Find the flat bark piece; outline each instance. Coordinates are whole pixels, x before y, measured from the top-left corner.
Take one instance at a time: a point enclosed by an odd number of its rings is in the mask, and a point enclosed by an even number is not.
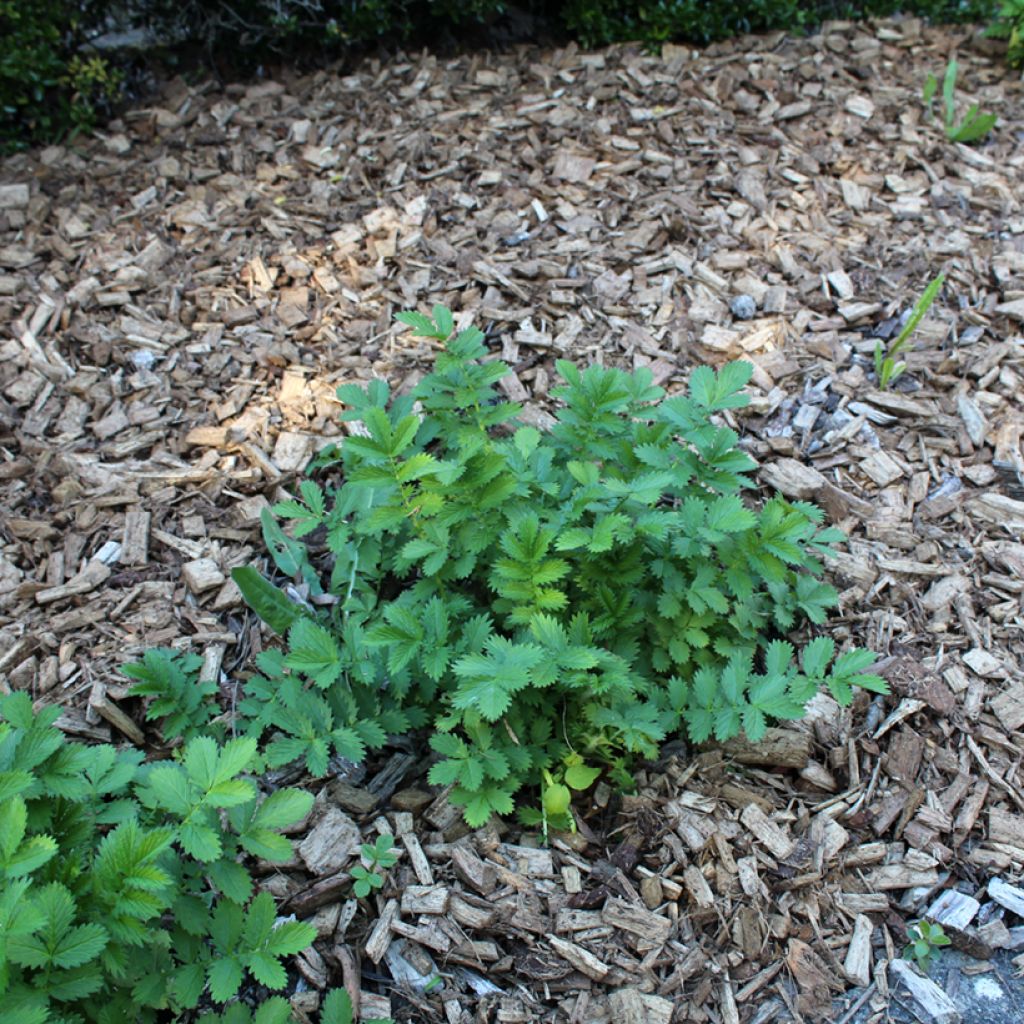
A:
[[[864,881],[869,888],[876,891],[904,890],[917,887],[934,885],[938,880],[938,873],[935,860],[925,855],[920,855],[918,851],[911,851],[904,862],[875,867],[866,873]],[[915,854],[922,856],[933,866],[927,866],[912,860]]]
[[[463,882],[484,896],[489,894],[497,887],[497,876],[494,866],[482,860],[472,851],[462,844],[456,844],[451,847],[450,859],[456,874]]]
[[[741,764],[750,765],[799,769],[805,768],[810,760],[812,749],[812,740],[808,734],[791,729],[769,727],[760,741],[753,743],[741,736],[726,741],[722,746],[723,752],[731,759]]]
[[[428,886],[433,885],[434,881],[433,873],[428,860],[416,835],[410,832],[401,836],[401,840],[409,856],[409,862],[420,884]]]
[[[931,921],[949,929],[961,931],[969,927],[981,908],[980,902],[971,896],[953,889],[945,889],[929,907],[925,916]],[[999,882],[996,878],[992,882]],[[1024,898],[1021,905],[1024,906]]]
[[[912,1000],[915,1014],[923,1024],[960,1024],[962,1017],[955,1004],[936,982],[917,973],[910,963],[902,959],[894,959],[889,966],[889,972],[895,986],[902,985]]]
[[[990,898],[1018,916],[1024,918],[1024,889],[1009,884],[999,878],[993,878],[989,881],[986,892]]]
[[[396,917],[391,924],[392,933],[405,937],[420,945],[439,953],[444,954],[448,953],[452,945],[452,940],[434,924],[411,925]]]
[[[282,431],[277,438],[271,459],[275,466],[282,472],[296,472],[303,469],[312,454],[314,440],[312,436],[296,432]]]
[[[368,938],[364,948],[367,955],[374,964],[380,963],[388,949],[393,931],[393,927],[398,917],[399,903],[395,898],[387,901],[383,911],[378,918]]]
[[[870,983],[872,968],[871,937],[874,929],[871,919],[864,914],[858,914],[854,922],[854,926],[843,968],[848,980],[855,985],[863,987]]]
[[[469,931],[483,931],[492,927],[498,916],[496,908],[477,897],[472,897],[467,894],[461,895],[454,893],[450,896],[449,913],[454,921]]]
[[[762,845],[764,845],[773,856],[783,860],[792,854],[796,846],[795,840],[785,834],[781,828],[769,819],[765,813],[755,804],[751,803],[741,812],[740,820]]]
[[[446,886],[428,885],[407,886],[402,890],[401,899],[401,910],[403,914],[414,915],[424,914],[435,915],[446,913],[449,901],[449,890]]]
[[[182,564],[182,574],[187,585],[193,594],[199,594],[222,585],[226,578],[216,561],[211,558],[205,557]]]
[[[89,560],[85,567],[68,582],[59,586],[38,591],[35,595],[36,604],[46,604],[72,597],[92,592],[109,578],[112,570],[105,564],[97,559]]]
[[[311,872],[318,875],[334,874],[358,854],[361,843],[361,833],[355,822],[336,806],[328,805],[323,810],[315,826],[297,847],[297,852]]]
[[[670,1024],[674,1010],[674,1002],[660,996],[641,992],[635,988],[624,988],[613,992],[609,997],[608,1002],[612,1020],[619,1024]]]
[[[828,481],[822,473],[810,466],[791,458],[782,458],[762,466],[759,475],[764,484],[790,498],[802,500],[813,499]]]
[[[715,897],[704,875],[696,865],[689,865],[684,872],[683,879],[685,887],[694,903],[701,909],[707,909],[713,907],[715,902]]]
[[[885,487],[900,479],[904,476],[904,471],[896,461],[886,451],[878,451],[860,463],[860,469],[880,487]]]
[[[571,152],[567,150],[560,150],[556,156],[552,173],[556,177],[568,182],[583,183],[589,181],[597,162],[592,158]]]
[[[582,946],[552,934],[547,934],[545,938],[555,952],[579,972],[596,981],[603,981],[610,971],[611,967]]]
[[[106,693],[94,687],[89,699],[89,707],[131,740],[137,746],[142,747],[145,742],[144,734],[137,724],[119,707],[107,697]]]
[[[601,913],[604,923],[637,936],[647,948],[656,948],[666,942],[672,930],[672,923],[666,918],[648,911],[642,907],[632,905],[624,900],[612,898],[607,901]]]
[[[149,533],[152,516],[150,512],[139,505],[131,506],[126,510],[120,562],[127,566],[144,565],[148,564]]]
[[[0,185],[0,209],[20,209],[28,206],[30,199],[30,189],[28,184],[22,183]]]
[[[841,991],[843,986],[834,978],[822,959],[807,943],[797,939],[790,939],[787,951],[786,964],[797,983],[801,994],[801,1006],[808,1016],[817,1017],[831,1008],[833,990]]]
[[[970,514],[997,527],[1016,532],[1024,531],[1024,501],[1015,500],[1005,495],[993,492],[989,492],[970,499],[966,503],[965,507]]]
[[[990,808],[989,813],[989,839],[994,842],[1004,843],[1024,850],[1024,815],[1007,812],[997,808]]]

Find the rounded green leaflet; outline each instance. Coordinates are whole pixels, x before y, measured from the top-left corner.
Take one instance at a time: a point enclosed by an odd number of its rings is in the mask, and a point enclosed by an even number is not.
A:
[[[567,768],[564,775],[565,783],[574,790],[584,790],[590,787],[600,774],[600,769],[581,764],[576,764]]]
[[[569,788],[562,784],[556,783],[545,787],[543,795],[543,804],[545,813],[551,817],[556,817],[564,814],[568,811],[571,800],[571,794]]]

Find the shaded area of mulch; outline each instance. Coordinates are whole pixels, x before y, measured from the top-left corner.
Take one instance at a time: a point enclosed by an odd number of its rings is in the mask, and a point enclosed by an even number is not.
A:
[[[76,736],[139,743],[156,741],[115,669],[149,645],[198,649],[229,704],[249,655],[267,641],[226,574],[261,557],[258,511],[287,492],[317,448],[338,438],[336,385],[379,375],[408,388],[433,355],[392,326],[395,310],[444,302],[486,329],[490,345],[516,368],[507,390],[543,426],[556,357],[648,367],[668,390],[681,389],[692,366],[743,356],[755,364],[751,407],[735,419],[766,489],[818,501],[851,538],[831,569],[843,598],[832,636],[876,649],[893,695],[841,709],[826,696],[764,748],[693,751],[678,743],[638,775],[638,793],[623,798],[600,785],[580,807],[581,831],[544,847],[506,823],[469,835],[413,749],[321,788],[295,863],[265,880],[292,913],[314,917],[322,939],[297,965],[296,1006],[314,1007],[327,980],[361,990],[364,1013],[417,1021],[796,1021],[826,1017],[849,985],[873,985],[864,1003],[875,1020],[885,1007],[904,928],[950,888],[979,903],[956,940],[975,955],[1024,948],[1024,907],[991,898],[990,879],[1018,880],[1024,859],[1024,759],[1022,402],[1024,289],[1021,86],[964,31],[900,20],[867,27],[833,25],[805,41],[768,37],[654,57],[626,48],[408,59],[246,86],[170,84],[158,105],[131,113],[96,140],[19,155],[0,164],[0,681],[64,708],[63,727]],[[921,116],[920,84],[958,46],[963,89],[1001,117],[992,139],[976,149],[951,145]],[[873,388],[870,351],[940,268],[948,284],[915,339],[908,373],[887,393]],[[359,837],[393,830],[405,853],[376,904],[349,901],[346,882]]]

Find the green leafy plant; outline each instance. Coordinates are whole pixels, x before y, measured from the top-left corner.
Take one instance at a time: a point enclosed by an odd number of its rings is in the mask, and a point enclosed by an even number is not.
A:
[[[903,951],[904,958],[914,960],[925,975],[929,972],[933,959],[937,957],[942,947],[950,946],[951,941],[944,931],[943,926],[923,919],[906,927],[906,933],[909,940]]]
[[[983,21],[991,15],[993,0],[741,0],[732,4],[709,3],[698,0],[563,0],[560,16],[585,46],[593,47],[619,41],[640,41],[657,44],[671,40],[682,40],[702,44],[745,33],[779,30],[802,34],[829,19],[840,18],[849,20],[887,17],[900,12],[922,16],[941,22],[955,21],[960,22]]]
[[[212,681],[201,681],[199,677],[203,659],[194,653],[184,653],[165,648],[154,648],[146,651],[141,661],[122,666],[121,673],[139,682],[130,691],[132,696],[153,698],[146,710],[146,720],[163,719],[160,730],[163,737],[168,740],[180,737],[187,741],[195,736],[208,735],[215,731],[211,726],[211,721],[220,711],[214,699],[217,693],[217,685]]]
[[[876,341],[874,352],[874,366],[879,388],[884,390],[906,370],[906,362],[896,362],[896,357],[906,345],[933,303],[944,283],[944,274],[940,274],[930,282],[913,308],[908,319],[895,339],[884,348],[881,341]]]
[[[327,994],[321,1008],[320,1024],[355,1024],[355,1019],[350,998],[345,989],[337,989]],[[395,1024],[391,1019],[376,1018],[366,1022],[366,1024]]]
[[[382,835],[372,844],[362,844],[361,851],[363,864],[354,866],[351,870],[350,875],[354,881],[353,892],[359,899],[369,895],[371,891],[382,888],[384,879],[379,869],[386,869],[397,863],[398,855],[393,849],[394,841],[391,835]]]
[[[944,126],[947,139],[952,142],[968,144],[982,139],[996,124],[997,116],[993,114],[982,114],[978,105],[974,103],[961,120],[957,122],[955,100],[954,96],[958,66],[956,58],[950,58],[942,82],[942,96],[944,111]],[[938,79],[929,72],[923,89],[922,98],[929,111],[938,88]]]
[[[810,697],[823,685],[847,704],[856,685],[884,692],[884,680],[865,672],[874,656],[860,649],[837,653],[832,639],[817,637],[799,654],[780,636],[802,619],[822,625],[837,596],[819,577],[831,544],[843,538],[813,505],[773,497],[759,506],[740,498],[755,465],[717,415],[744,406],[749,363],[693,371],[688,394],[666,399],[647,373],[559,362],[561,408],[549,432],[514,424],[519,407],[504,400],[496,386],[509,369],[488,354],[479,329],[456,330],[451,312],[436,306],[432,315],[399,314],[418,336],[443,344],[434,369],[410,395],[392,397],[385,382],[339,388],[345,419],[363,424],[340,447],[341,487],[324,489],[310,481],[276,512],[325,544],[330,556],[316,565],[309,546],[289,537],[288,576],[306,582],[312,570],[324,582],[318,605],[298,604],[249,567],[233,574],[247,602],[287,639],[285,651],[265,654],[240,706],[249,736],[266,738],[266,757],[272,765],[302,758],[311,772],[322,775],[332,755],[358,761],[391,735],[429,724],[431,749],[440,757],[429,773],[474,826],[512,810],[522,787],[541,791],[540,819],[567,824],[569,790],[586,788],[602,770],[625,783],[636,757],[654,757],[665,737],[684,729],[695,743],[745,734],[757,741],[772,719],[800,718]]]
[[[986,30],[986,35],[992,38],[1006,39],[1008,45],[1006,58],[1009,65],[1016,68],[1024,66],[1024,0],[1002,0],[996,17]]]
[[[272,997],[262,1003],[255,1013],[244,1004],[239,1002],[233,1003],[221,1013],[205,1013],[198,1018],[197,1024],[289,1024],[296,1019],[287,1000],[281,997]],[[326,994],[320,1007],[319,1024],[356,1024],[350,998],[344,989],[335,989]],[[391,1019],[376,1018],[365,1024],[395,1024]]]
[[[257,751],[254,739],[242,737],[220,745],[208,736],[190,740],[176,759],[143,765],[141,753],[68,742],[53,724],[61,711],[52,707],[34,714],[28,694],[18,693],[0,699],[0,1023],[7,1024],[48,1021],[149,1022],[195,1007],[204,995],[220,1003],[235,996],[246,973],[268,988],[281,988],[286,980],[280,959],[307,946],[316,935],[310,924],[276,921],[273,899],[266,893],[256,893],[243,854],[280,862],[291,857],[291,844],[278,831],[307,815],[313,798],[301,790],[280,789],[261,799],[256,783],[246,775]]]

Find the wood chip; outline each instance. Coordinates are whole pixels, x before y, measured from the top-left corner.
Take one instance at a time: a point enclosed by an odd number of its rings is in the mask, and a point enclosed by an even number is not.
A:
[[[927,1024],[960,1024],[962,1017],[955,1004],[935,982],[918,974],[910,963],[901,959],[894,959],[888,967],[894,986],[902,986],[912,1000],[919,1019]]]

